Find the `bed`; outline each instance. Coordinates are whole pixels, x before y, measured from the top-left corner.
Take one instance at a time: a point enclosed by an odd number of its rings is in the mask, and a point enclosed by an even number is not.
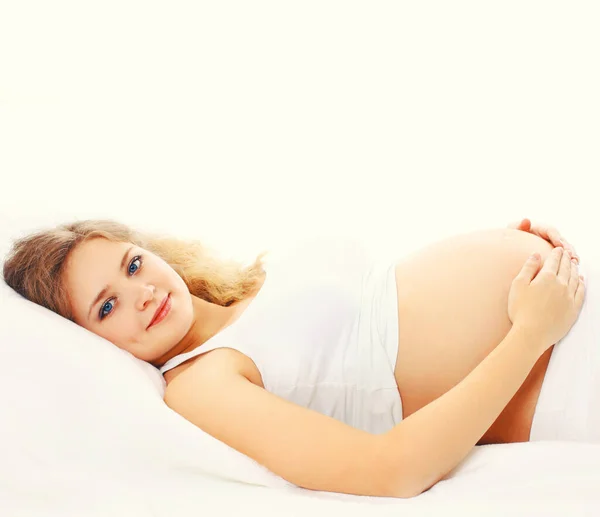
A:
[[[129,516],[222,515],[260,512],[261,516],[342,514],[346,515],[463,515],[600,515],[600,444],[555,441],[478,446],[438,484],[416,498],[405,499],[359,496],[306,490],[290,484],[261,465],[203,432],[166,406],[162,399],[165,384],[158,370],[90,332],[24,299],[1,281],[0,352],[3,367],[0,382],[2,421],[0,428],[0,515],[125,515]],[[0,249],[3,257],[16,230],[12,227],[1,234]]]

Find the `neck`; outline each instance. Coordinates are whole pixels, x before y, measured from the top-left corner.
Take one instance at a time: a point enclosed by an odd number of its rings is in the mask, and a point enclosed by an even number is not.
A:
[[[170,359],[178,355],[189,352],[200,346],[215,335],[227,325],[236,314],[237,304],[226,307],[208,302],[191,294],[194,312],[193,323],[184,337],[177,345],[155,360],[151,361],[152,366],[159,368],[163,365]]]

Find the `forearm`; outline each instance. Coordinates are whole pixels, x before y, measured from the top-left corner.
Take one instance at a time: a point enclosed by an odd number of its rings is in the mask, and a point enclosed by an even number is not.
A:
[[[399,485],[406,487],[406,477],[412,480],[415,495],[430,488],[462,461],[491,426],[519,389],[539,358],[542,347],[530,341],[539,338],[529,335],[522,329],[513,327],[499,345],[471,372],[458,384],[443,395],[407,418],[381,437],[387,441],[386,447],[392,462],[390,475],[394,476],[394,469],[405,481]]]

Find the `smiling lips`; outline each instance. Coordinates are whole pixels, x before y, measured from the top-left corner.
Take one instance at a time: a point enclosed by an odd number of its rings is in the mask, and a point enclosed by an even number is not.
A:
[[[157,310],[148,328],[149,328],[159,323],[167,316],[170,311],[171,305],[171,299],[170,295],[167,295]]]

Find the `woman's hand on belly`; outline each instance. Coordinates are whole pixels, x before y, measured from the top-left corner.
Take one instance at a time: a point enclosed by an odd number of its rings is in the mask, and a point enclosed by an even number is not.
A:
[[[552,245],[541,238],[530,233],[508,229],[494,229],[469,233],[440,241],[399,260],[396,266],[398,299],[399,345],[395,372],[404,407],[409,413],[436,399],[457,384],[499,344],[512,327],[508,316],[508,296],[512,282],[528,256],[537,251],[544,260],[552,249]]]
[[[579,262],[579,257],[573,245],[566,241],[555,227],[541,223],[533,224],[529,219],[525,218],[518,222],[508,224],[508,228],[529,232],[542,238],[550,243],[554,247],[561,247],[570,252],[578,264]]]
[[[578,268],[568,251],[555,247],[542,265],[536,255],[528,257],[517,276],[512,283],[509,295],[509,316],[514,325],[524,329],[537,341],[535,345],[541,355],[545,350],[564,337],[576,321],[583,305],[585,286],[580,279]]]

